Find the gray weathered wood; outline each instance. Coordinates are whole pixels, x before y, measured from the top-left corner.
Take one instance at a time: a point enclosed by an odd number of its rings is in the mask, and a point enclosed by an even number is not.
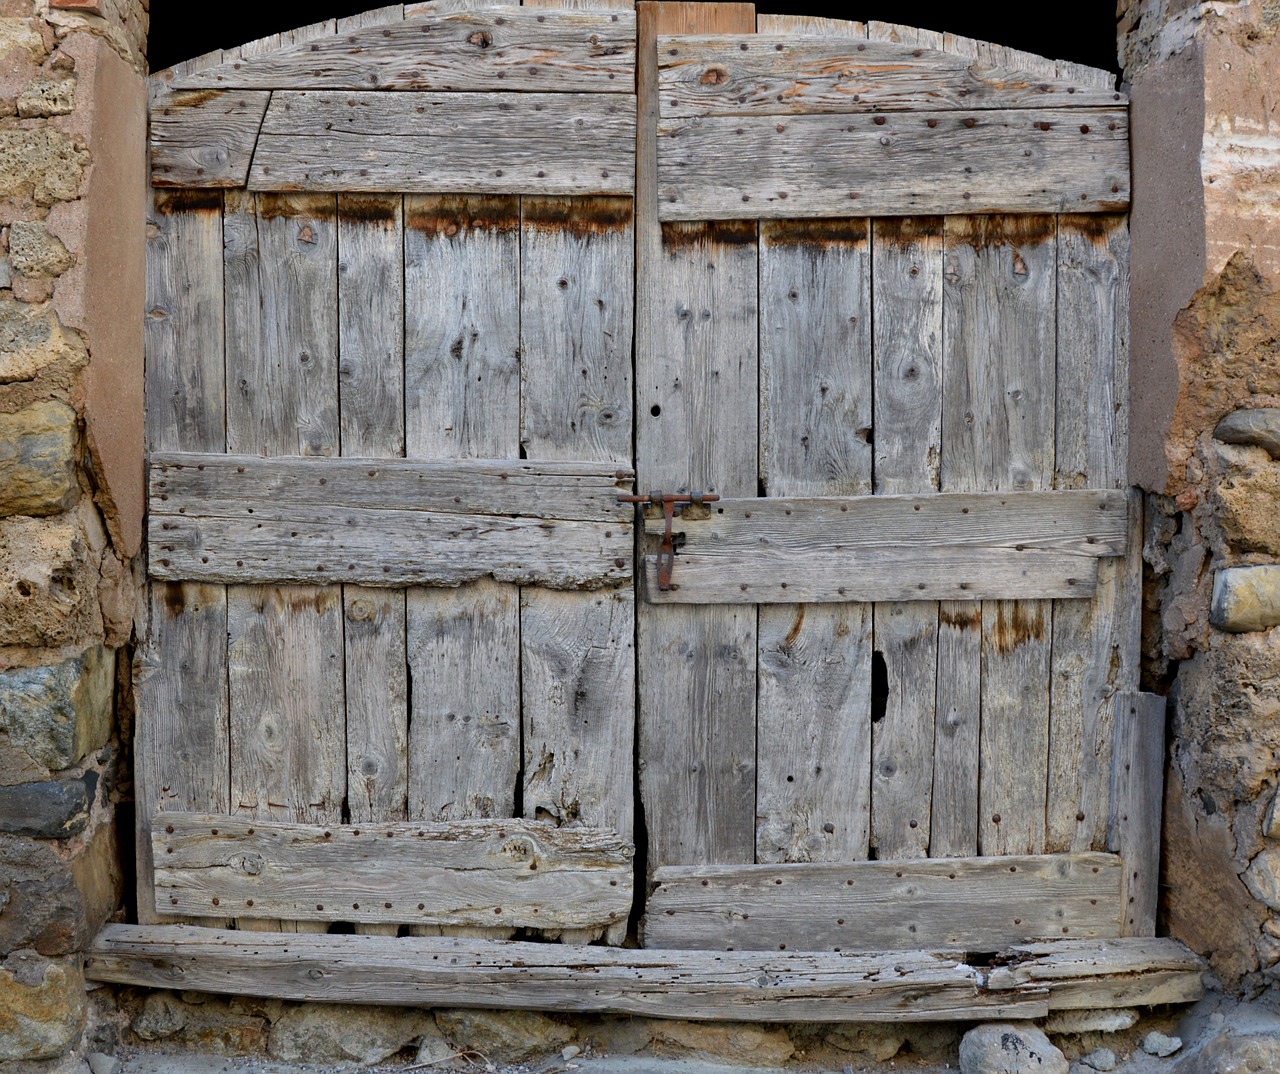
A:
[[[870,215],[1090,212],[1122,210],[1129,199],[1127,114],[1122,110],[1021,110],[739,117],[729,116],[663,120],[658,133],[659,212],[664,221],[682,220]]]
[[[634,184],[635,98],[600,93],[459,93],[284,90],[274,92],[261,129],[247,185],[254,190],[383,191],[566,194],[631,194]]]
[[[1154,936],[1159,890],[1161,811],[1165,755],[1164,747],[1167,700],[1159,695],[1126,690],[1116,693],[1114,715],[1115,740],[1111,808],[1110,842],[1124,857],[1125,871],[1122,889],[1122,935]]]
[[[870,263],[866,220],[808,223],[776,222],[760,228],[760,476],[768,496],[860,494],[871,491]],[[758,629],[756,861],[832,861],[865,857],[868,842],[870,721],[870,609],[856,604],[835,607],[783,604],[760,609]]]
[[[635,19],[630,11],[561,11],[554,15],[504,6],[477,5],[473,10],[414,14],[397,22],[383,21],[360,27],[347,26],[305,42],[281,43],[275,48],[198,70],[159,76],[176,89],[215,88],[365,90],[413,90],[632,93],[635,57]]]
[[[726,499],[711,504],[708,518],[679,518],[672,527],[685,541],[676,555],[672,590],[661,593],[654,583],[654,556],[646,559],[647,597],[653,603],[784,603],[796,601],[910,600],[928,596],[952,600],[1025,597],[1085,597],[1093,593],[1099,557],[1122,555],[1126,543],[1127,506],[1122,493],[1101,490],[1073,492],[954,494],[897,497]],[[649,535],[662,533],[662,519],[647,519]]]
[[[978,831],[981,697],[982,605],[977,603],[943,602],[939,606],[934,734],[934,768],[930,849],[931,857],[973,856],[978,852]]]
[[[109,925],[99,934],[88,956],[86,974],[94,980],[172,988],[176,980],[191,990],[343,1003],[386,1004],[426,1008],[461,1004],[480,1008],[590,1011],[702,1020],[741,1018],[745,1009],[757,1021],[925,1021],[1044,1017],[1057,997],[1050,988],[1018,986],[993,994],[984,987],[982,972],[945,956],[923,952],[865,956],[827,953],[673,952],[564,947],[556,944],[353,936],[299,937],[253,936],[208,929]],[[1141,963],[1130,960],[1129,975],[1140,980]]]
[[[864,23],[816,16],[771,14],[762,12],[757,15],[757,32],[761,34],[784,34],[838,36],[860,38],[866,39],[866,27]]]
[[[875,481],[878,494],[930,494],[938,490],[941,431],[941,345],[942,227],[939,218],[925,217],[873,222]],[[887,692],[883,711],[874,726],[871,778],[873,840],[880,858],[921,857],[929,851],[932,830],[931,795],[936,776],[934,726],[938,695],[950,689],[937,673],[938,604],[931,601],[913,601],[874,606],[874,645],[884,662]]]
[[[617,494],[630,486],[631,474],[627,464],[575,460],[500,458],[341,458],[262,457],[156,451],[150,469],[151,511],[165,517],[180,515],[278,520],[298,511],[322,517],[330,510],[428,512],[439,515],[509,517],[629,523],[632,509],[617,503]]]
[[[1078,940],[1020,945],[1001,955],[1001,963],[991,970],[986,985],[993,991],[1037,987],[1048,988],[1055,1009],[1082,1009],[1186,1003],[1194,1002],[1203,996],[1205,961],[1176,941],[1165,939],[1126,938],[1112,941]]]
[[[1009,67],[988,67],[961,56],[905,43],[861,40],[848,36],[761,32],[756,35],[659,38],[660,107],[663,120],[712,115],[748,116],[817,113],[850,114],[876,112],[1046,108],[1123,107],[1126,99],[1115,91],[1072,79],[1047,79]]]
[[[1057,319],[1057,378],[1055,484],[1058,488],[1123,487],[1127,447],[1128,232],[1123,218],[1070,216],[1058,220]],[[1054,613],[1046,850],[1097,849],[1107,846],[1114,691],[1136,685],[1136,665],[1120,655],[1120,634],[1132,627],[1126,608],[1120,606],[1119,562],[1100,571],[1098,591],[1091,602],[1055,605]]]
[[[1052,486],[1055,375],[1056,226],[1051,217],[949,218],[945,232],[944,293],[944,370],[942,484],[943,489],[1043,489]],[[1043,849],[1049,730],[1049,657],[1052,622],[1050,605],[1044,601],[1013,603],[1002,601],[983,605],[979,811],[979,854],[1038,853]]]
[[[609,830],[584,827],[565,829],[518,820],[464,821],[447,824],[404,824],[382,823],[324,826],[235,820],[220,815],[168,813],[157,817],[152,834],[157,863],[157,906],[178,914],[207,914],[226,910],[275,914],[295,920],[461,925],[581,927],[625,919],[630,910],[633,846]]]
[[[731,866],[671,867],[655,869],[642,931],[645,947],[693,949],[886,951],[913,949],[926,939],[931,948],[987,951],[1032,938],[1113,937],[1120,934],[1119,907],[1122,861],[1111,854],[1058,856]]]
[[[637,474],[640,488],[698,489],[745,496],[756,494],[757,334],[755,225],[665,227],[657,262],[639,261],[640,291],[649,295],[649,320],[639,319],[637,339]],[[756,740],[756,615],[753,607],[644,608],[639,617],[640,758],[651,864],[745,861],[754,858]]]
[[[149,114],[151,179],[155,187],[240,187],[245,186],[258,133],[267,109],[270,93],[264,90],[190,91],[170,92],[162,89],[152,92]]]

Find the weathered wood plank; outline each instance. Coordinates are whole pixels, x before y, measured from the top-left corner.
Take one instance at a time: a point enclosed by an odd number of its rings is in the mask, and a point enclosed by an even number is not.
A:
[[[151,518],[151,576],[173,580],[217,581],[241,584],[330,583],[345,582],[378,586],[431,585],[454,586],[482,578],[561,589],[594,588],[626,582],[631,576],[632,532],[626,524],[382,510],[372,511],[298,507],[279,510],[279,519],[162,516]]]
[[[866,39],[866,23],[815,16],[770,14],[762,12],[757,17],[756,31],[761,34],[786,34],[836,36],[860,38]]]
[[[816,35],[806,26],[804,36],[786,32],[772,32],[759,28],[756,35],[659,38],[660,111],[664,120],[715,115],[743,116],[1037,108],[1125,107],[1125,98],[1114,90],[1069,77],[1048,79],[1007,66],[988,67],[964,57],[909,43],[861,40],[850,35]]]
[[[1127,505],[1122,492],[1084,491],[1071,492],[950,494],[910,496],[742,499],[729,497],[711,505],[707,518],[681,517],[672,527],[685,541],[676,558],[672,590],[664,593],[649,585],[647,598],[654,603],[725,603],[918,599],[924,595],[956,600],[1025,596],[1066,597],[1091,595],[1100,556],[1121,556],[1127,541]],[[662,533],[662,519],[646,519],[649,535]],[[655,557],[647,557],[646,576],[652,576]]]
[[[611,93],[469,93],[301,91],[274,91],[258,140],[247,185],[254,190],[289,190],[446,192],[568,194],[631,194],[634,184],[635,98]]]
[[[1123,487],[1127,455],[1128,233],[1124,218],[1071,216],[1059,218],[1057,378],[1055,484],[1058,488]],[[1120,656],[1120,633],[1136,628],[1119,590],[1123,567],[1119,561],[1100,571],[1098,592],[1090,603],[1057,604],[1054,609],[1046,850],[1100,849],[1106,846],[1113,730],[1114,691],[1136,684],[1136,664]]]
[[[565,829],[518,820],[456,822],[451,824],[371,824],[322,826],[233,820],[220,815],[168,814],[158,817],[152,834],[157,862],[157,905],[177,914],[208,914],[211,907],[245,909],[299,920],[452,925],[584,927],[624,919],[630,911],[633,846],[609,830],[584,827]]]
[[[648,296],[637,334],[637,473],[641,488],[693,489],[754,497],[757,489],[757,258],[755,225],[664,227],[660,251],[648,262],[641,244],[639,293]],[[671,864],[753,860],[755,844],[756,692],[756,616],[754,608],[692,607],[660,609],[644,606],[639,613],[640,759],[651,863]]]
[[[190,91],[171,92],[158,88],[152,92],[149,113],[151,178],[154,187],[242,187],[246,184],[257,136],[267,109],[270,93],[264,90]]]
[[[1052,218],[1033,217],[949,218],[945,228],[942,488],[1041,489],[1052,487],[1055,390],[1056,223]],[[979,810],[979,854],[1037,853],[1044,849],[1050,686],[1051,608],[1045,601],[1002,602],[983,605]]]
[[[940,955],[923,953],[864,956],[826,953],[670,952],[454,939],[423,939],[358,936],[295,937],[253,936],[207,929],[109,925],[99,934],[87,959],[86,974],[96,980],[171,988],[177,979],[192,990],[359,1004],[390,1004],[423,1008],[460,1005],[484,1008],[606,1012],[697,1020],[740,1019],[745,1009],[757,1021],[922,1021],[1044,1017],[1055,995],[1049,989],[1020,987],[992,994],[984,988],[980,971]]]
[[[444,515],[510,517],[630,523],[631,509],[616,502],[618,494],[630,486],[631,472],[626,464],[572,460],[503,458],[479,459],[307,458],[209,454],[158,451],[153,454],[150,475],[151,510],[158,515],[196,515],[233,518],[284,519],[295,509],[315,511],[319,515],[331,510],[377,511],[386,510],[421,511]]]
[[[1127,114],[1121,110],[1019,109],[777,117],[719,116],[662,120],[658,133],[659,214],[664,221],[680,220],[868,215],[1093,212],[1122,210],[1129,199]]]
[[[1196,1002],[1203,993],[1204,960],[1179,943],[1168,939],[1125,938],[1117,940],[1076,940],[1020,945],[1001,955],[1001,963],[991,970],[986,986],[993,991],[1040,986],[1049,989],[1051,1006],[1056,1009],[1080,1009],[1141,1006]]]
[[[860,494],[871,489],[870,258],[866,220],[810,223],[780,222],[763,225],[760,237],[760,477],[768,496]],[[870,608],[853,605],[832,607],[785,604],[760,609],[758,632],[756,861],[830,861],[866,857],[868,839],[870,722]]]
[[[393,4],[337,19],[335,31],[339,35],[363,28],[372,27],[381,27],[396,24],[404,20],[404,4]]]
[[[466,11],[410,13],[399,22],[382,21],[368,26],[344,26],[335,34],[297,43],[279,42],[274,48],[202,69],[173,75],[169,84],[180,89],[230,88],[267,90],[306,87],[328,90],[409,90],[632,93],[635,58],[635,15],[628,11],[564,11],[551,15],[536,10],[485,4]]]
[[[981,694],[982,607],[979,603],[942,602],[939,607],[934,733],[934,774],[932,790],[932,810],[929,853],[932,858],[974,856],[978,851],[978,832]]]
[[[942,226],[939,218],[925,217],[873,222],[875,483],[879,495],[935,493],[938,488],[941,439],[941,332]],[[937,674],[938,604],[929,600],[874,606],[874,648],[883,661],[887,692],[883,711],[873,726],[872,778],[872,838],[880,858],[921,857],[929,850],[932,831],[930,803],[935,779],[934,726],[938,695],[950,687]]]
[[[1103,854],[1057,856],[732,866],[658,867],[642,929],[645,947],[711,949],[884,951],[915,949],[923,939],[933,949],[991,950],[1032,938],[1119,936],[1118,900],[1123,866],[1119,857]]]
[[[1113,757],[1113,785],[1111,791],[1110,843],[1122,853],[1126,865],[1122,890],[1122,935],[1147,936],[1155,935],[1160,859],[1161,812],[1165,755],[1165,726],[1167,701],[1163,696],[1126,690],[1114,695],[1115,747]]]

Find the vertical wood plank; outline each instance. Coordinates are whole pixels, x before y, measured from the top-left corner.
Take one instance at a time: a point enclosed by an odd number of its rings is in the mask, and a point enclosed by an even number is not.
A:
[[[398,457],[404,454],[403,267],[402,200],[397,196],[338,196],[339,414],[342,454],[365,457]],[[346,712],[347,807],[352,822],[390,821],[407,819],[408,705],[404,591],[347,585],[343,587]],[[396,935],[396,926],[361,925],[358,932]]]
[[[228,390],[227,397],[227,446],[229,451],[262,454],[335,455],[339,452],[337,237],[336,206],[333,196],[293,195],[250,195],[238,192],[226,195],[224,219]],[[333,824],[341,820],[345,790],[345,752],[342,605],[339,587],[239,587],[228,588],[227,612],[231,753],[231,809],[242,815]],[[240,927],[272,927],[244,907]],[[278,923],[289,931],[313,931],[314,924]]]
[[[1057,398],[1055,483],[1058,488],[1123,487],[1127,442],[1128,233],[1124,217],[1060,216],[1059,220]],[[1126,656],[1124,633],[1139,630],[1121,599],[1127,561],[1107,561],[1101,565],[1098,589],[1092,601],[1059,601],[1054,604],[1047,851],[1099,848],[1105,846],[1109,802],[1115,690],[1137,687],[1137,663]]]
[[[639,488],[701,489],[735,495],[757,494],[757,420],[756,237],[754,224],[661,227],[657,219],[656,152],[657,93],[656,38],[659,33],[754,33],[754,7],[748,4],[640,3],[638,13],[637,317],[636,322],[637,469]],[[641,795],[646,814],[650,865],[754,860],[756,615],[749,607],[638,607],[638,664]]]
[[[162,808],[223,813],[229,809],[228,751],[229,747],[226,655],[226,587],[154,582],[149,595],[150,616],[138,664],[136,691],[138,711],[135,739],[135,809],[139,922],[147,924],[173,920],[156,914],[150,834],[152,812]],[[147,411],[146,436],[150,450],[225,451],[225,385],[223,308],[222,201],[220,192],[155,193],[149,224],[147,255],[147,310],[144,326]],[[226,924],[224,919],[213,917],[205,924]]]
[[[1056,230],[1054,218],[1030,216],[948,218],[945,227],[944,280],[944,372],[942,488],[1031,489],[1052,487],[1055,392]],[[1039,853],[1045,837],[1052,613],[1045,601],[983,602],[983,627],[979,785],[979,852],[983,854]]]
[[[922,217],[874,222],[875,486],[878,494],[914,494],[938,491],[941,439],[942,341],[942,220]],[[933,807],[932,798],[937,766],[961,760],[961,751],[948,750],[960,735],[943,736],[935,762],[935,713],[949,715],[952,683],[944,682],[939,671],[939,615],[937,602],[907,602],[874,606],[874,645],[885,664],[887,695],[883,714],[873,727],[872,789],[872,839],[880,859],[921,857],[930,852],[934,819],[943,827],[938,852],[950,842],[950,814]]]
[[[519,310],[520,276],[520,214],[518,198],[432,195],[405,198],[405,437],[408,457],[518,457],[520,429]],[[520,601],[517,587],[488,581],[455,589],[411,588],[407,594],[407,651],[410,680],[409,816],[434,820],[514,816],[520,765]],[[504,936],[505,930],[477,930],[475,935]]]
[[[522,202],[521,261],[521,444],[529,458],[610,461],[629,467],[632,441],[633,211],[630,199],[586,198],[525,198]],[[635,720],[634,591],[561,592],[526,587],[522,592],[520,626],[525,816],[561,825],[579,823],[612,827],[628,838],[632,837],[634,724]],[[623,919],[606,931],[612,944],[624,940],[627,922]],[[574,930],[560,934],[568,942],[588,942],[599,934]]]
[[[1112,848],[1123,857],[1124,867],[1122,935],[1155,936],[1160,853],[1161,809],[1163,794],[1166,699],[1162,696],[1125,690],[1114,696],[1115,723],[1114,776],[1110,840]]]
[[[760,234],[760,475],[769,495],[858,495],[871,490],[871,348],[869,227],[865,219],[816,222],[766,222]],[[766,605],[759,609],[757,723],[756,862],[853,860],[866,857],[870,814],[870,607],[865,605],[796,605]]]

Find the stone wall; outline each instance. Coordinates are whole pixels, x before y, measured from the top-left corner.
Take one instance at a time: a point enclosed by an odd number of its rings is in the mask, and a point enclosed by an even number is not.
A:
[[[87,1004],[79,953],[122,901],[122,868],[116,814],[127,775],[127,747],[119,731],[128,709],[127,685],[143,490],[141,326],[145,213],[145,0],[0,0],[0,1062],[56,1059],[77,1045]]]
[[[1121,55],[1132,94],[1134,143],[1133,296],[1134,435],[1131,474],[1148,492],[1145,552],[1149,570],[1144,637],[1147,686],[1171,694],[1171,745],[1166,802],[1164,909],[1170,932],[1208,956],[1225,985],[1251,991],[1280,978],[1280,730],[1280,459],[1280,19],[1280,0],[1198,3],[1185,0],[1121,0]]]

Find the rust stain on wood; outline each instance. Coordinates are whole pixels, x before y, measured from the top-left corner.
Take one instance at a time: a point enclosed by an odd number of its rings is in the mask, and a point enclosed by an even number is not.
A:
[[[340,215],[346,220],[356,220],[364,222],[391,225],[395,224],[400,201],[399,197],[355,194],[343,194],[340,199]]]
[[[757,239],[757,222],[753,220],[729,220],[702,222],[670,222],[662,224],[662,241],[665,249],[684,249],[701,246],[754,244]]]
[[[796,607],[796,616],[792,625],[784,639],[784,648],[790,649],[795,645],[801,633],[805,619],[806,604],[798,604]]]
[[[153,204],[155,212],[167,216],[185,213],[194,213],[203,212],[220,213],[222,208],[222,193],[217,190],[158,190],[153,193]]]
[[[996,613],[990,633],[991,642],[999,653],[1009,653],[1030,642],[1044,640],[1046,628],[1045,602],[1002,602],[997,602]]]
[[[523,205],[523,219],[526,227],[542,231],[567,232],[578,238],[621,231],[630,226],[633,218],[633,199],[621,197],[583,197],[579,198],[526,198]]]
[[[982,621],[981,602],[975,602],[954,605],[945,603],[940,609],[940,620],[942,625],[965,629],[980,629]]]
[[[487,197],[446,196],[406,200],[405,226],[429,238],[450,237],[473,232],[492,232],[497,233],[518,231],[520,226],[520,206],[518,197]]]
[[[269,220],[281,218],[333,217],[336,207],[334,195],[295,193],[262,193],[257,195],[257,215],[260,220]]]
[[[944,218],[940,216],[914,216],[877,219],[874,224],[875,232],[875,242],[904,246],[918,243],[937,237],[942,233]]]
[[[1046,242],[1056,238],[1057,219],[1054,215],[1041,214],[954,216],[948,224],[948,245],[968,245],[980,251],[990,247],[1032,245]]]
[[[804,245],[817,249],[837,247],[855,247],[865,245],[869,235],[868,219],[864,218],[846,218],[842,219],[802,219],[770,221],[760,229],[762,241],[768,245]]]
[[[1074,214],[1060,216],[1060,224],[1073,232],[1084,236],[1095,246],[1101,249],[1107,249],[1117,230],[1123,227],[1127,218],[1118,214]]]

